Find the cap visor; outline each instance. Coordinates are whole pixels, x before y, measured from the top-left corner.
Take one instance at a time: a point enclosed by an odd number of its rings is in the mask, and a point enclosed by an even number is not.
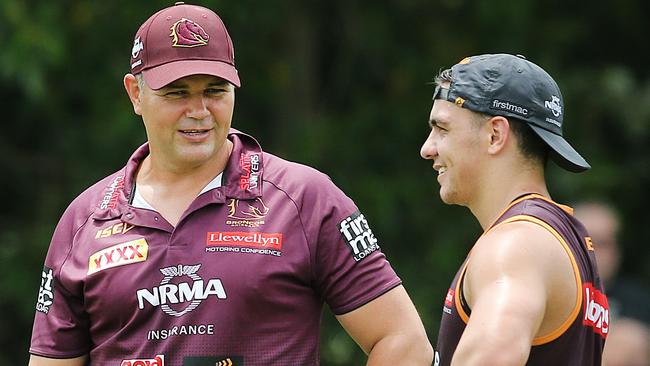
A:
[[[156,90],[161,88],[176,80],[187,76],[199,74],[212,75],[223,79],[240,88],[240,81],[237,71],[234,66],[220,61],[198,60],[183,60],[171,62],[149,69],[143,71],[144,80],[150,88]]]
[[[563,137],[537,126],[532,124],[528,124],[537,134],[551,149],[551,154],[550,156],[558,165],[567,170],[576,173],[585,171],[591,168],[591,167],[586,161]]]

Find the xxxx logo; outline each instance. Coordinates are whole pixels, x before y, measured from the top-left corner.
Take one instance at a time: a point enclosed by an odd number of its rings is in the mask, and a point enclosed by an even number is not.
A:
[[[89,267],[88,274],[95,273],[106,269],[133,263],[145,261],[147,259],[148,249],[148,245],[144,237],[136,240],[112,246],[97,252],[90,256],[89,261]]]

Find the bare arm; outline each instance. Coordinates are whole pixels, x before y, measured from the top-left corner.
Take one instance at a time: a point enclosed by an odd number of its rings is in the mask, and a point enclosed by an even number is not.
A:
[[[87,356],[83,356],[75,358],[69,359],[60,359],[46,358],[34,355],[31,355],[29,361],[29,366],[84,366],[87,360]]]
[[[568,256],[557,239],[549,232],[538,225],[527,222],[513,222],[496,228],[479,239],[472,252],[463,288],[468,302],[472,310],[470,319],[452,359],[452,365],[524,365],[528,359],[533,339],[547,329],[559,326],[568,316],[575,301],[576,287],[571,264]]]
[[[336,317],[344,328],[368,356],[368,365],[431,365],[433,352],[422,323],[416,310],[403,286],[398,286],[371,302],[349,313]]]

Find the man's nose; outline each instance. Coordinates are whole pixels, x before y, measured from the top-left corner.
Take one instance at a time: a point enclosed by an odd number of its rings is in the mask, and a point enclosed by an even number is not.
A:
[[[432,132],[425,141],[422,146],[420,152],[421,157],[424,159],[430,160],[434,159],[437,155],[437,150],[435,142],[433,136],[433,132]]]
[[[194,95],[189,98],[186,114],[187,118],[199,119],[203,119],[210,115],[210,113],[207,107],[206,98],[202,95]]]

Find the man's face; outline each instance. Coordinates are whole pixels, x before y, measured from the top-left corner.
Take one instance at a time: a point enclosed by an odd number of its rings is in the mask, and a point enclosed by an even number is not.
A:
[[[234,106],[234,87],[223,79],[208,75],[192,75],[173,82],[158,90],[152,90],[146,84],[139,95],[140,103],[135,109],[143,118],[150,146],[151,158],[171,169],[183,169],[197,167],[215,157],[224,146],[231,123]]]
[[[437,179],[440,185],[440,194],[442,201],[448,204],[457,204],[467,206],[480,185],[481,149],[480,133],[481,125],[478,121],[479,116],[468,110],[460,108],[452,103],[442,100],[435,100],[430,115],[431,132],[421,148],[421,156],[425,159],[433,161],[433,169],[437,171],[438,175]]]

